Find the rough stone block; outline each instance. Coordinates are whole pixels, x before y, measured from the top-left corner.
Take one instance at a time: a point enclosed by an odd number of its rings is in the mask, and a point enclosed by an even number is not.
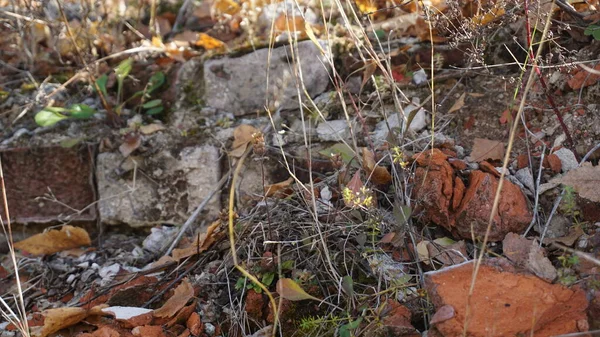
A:
[[[238,116],[264,110],[266,102],[278,102],[281,109],[293,109],[298,108],[298,92],[296,88],[296,77],[294,73],[294,62],[299,60],[301,65],[304,83],[309,95],[313,98],[326,90],[329,83],[329,68],[327,64],[326,57],[322,55],[319,48],[311,41],[298,42],[298,53],[296,59],[292,59],[292,53],[288,45],[275,48],[270,51],[266,48],[235,58],[227,57],[206,61],[203,66],[203,74],[204,88],[202,97],[207,106],[231,112]],[[267,89],[267,73],[270,81]],[[270,63],[267,62],[271,51]]]
[[[99,198],[99,211],[102,222],[109,224],[125,223],[133,227],[150,226],[158,224],[183,224],[197,207],[209,194],[220,178],[219,152],[217,148],[209,145],[188,146],[176,151],[164,150],[143,158],[130,158],[126,160],[136,160],[136,164],[127,172],[123,172],[123,166],[132,167],[132,165],[124,165],[123,157],[117,153],[103,153],[98,156],[96,171],[97,175]],[[204,213],[215,217],[220,210],[220,198],[218,192],[206,207]],[[178,147],[170,145],[171,150]]]

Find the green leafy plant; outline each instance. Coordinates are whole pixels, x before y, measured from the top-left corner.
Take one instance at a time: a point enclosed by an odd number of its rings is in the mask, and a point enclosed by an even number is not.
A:
[[[584,35],[587,36],[591,36],[596,40],[600,40],[600,27],[599,25],[591,24],[584,30]]]
[[[246,284],[246,288],[250,290],[251,289],[258,293],[262,293],[262,289],[256,284],[253,282],[248,282],[247,278],[243,277],[239,277],[236,282],[235,287],[236,290],[240,290],[244,288],[244,284]],[[264,274],[263,273],[261,280],[261,281],[265,286],[269,287],[273,282],[275,277],[275,273],[273,272],[268,272]]]
[[[573,268],[575,265],[579,264],[579,257],[575,255],[569,255],[567,256],[559,256],[558,259],[561,264],[562,268],[558,268],[558,282],[564,285],[569,286],[573,284],[577,281],[577,277]]]
[[[55,124],[63,120],[70,119],[86,119],[92,116],[96,111],[92,108],[87,105],[83,104],[73,104],[67,108],[61,107],[47,107],[43,109],[36,114],[34,118],[37,124],[43,127],[50,126]]]
[[[124,106],[132,100],[140,97],[142,98],[140,104],[135,108],[143,110],[146,115],[155,115],[164,111],[163,103],[161,99],[151,99],[153,93],[165,83],[165,76],[163,72],[158,72],[152,75],[144,87],[144,89],[136,92],[125,100],[122,100],[122,96],[124,81],[132,70],[133,63],[133,59],[129,58],[120,63],[114,70],[117,80],[117,100],[118,104],[116,108],[117,113],[120,114]],[[97,86],[104,96],[108,96],[107,88],[108,76],[107,74],[102,74],[96,81]]]

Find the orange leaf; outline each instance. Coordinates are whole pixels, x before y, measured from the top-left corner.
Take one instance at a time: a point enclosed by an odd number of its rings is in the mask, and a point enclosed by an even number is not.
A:
[[[15,243],[15,248],[25,251],[33,255],[47,255],[73,248],[90,245],[91,241],[89,236],[86,230],[81,228],[65,225],[60,230],[52,230],[39,234],[33,236],[19,242]]]
[[[209,35],[205,33],[198,33],[198,39],[194,42],[195,46],[204,48],[208,50],[217,49],[221,49],[225,47],[225,44],[221,41],[212,37]]]
[[[299,15],[293,16],[282,13],[274,20],[274,32],[287,32],[288,30],[292,32],[297,31],[302,31],[305,27],[305,23],[303,18]]]
[[[269,185],[264,187],[265,196],[269,197],[274,196],[281,198],[285,198],[293,193],[293,191],[290,187],[295,180],[291,177],[286,180],[281,182]]]
[[[211,9],[211,13],[213,17],[225,15],[229,15],[232,16],[236,14],[240,11],[240,5],[232,0],[217,0],[214,1]]]
[[[305,292],[294,280],[287,278],[282,278],[284,279],[279,279],[276,285],[277,293],[285,299],[292,301],[297,301],[309,299],[320,301],[321,300]]]
[[[374,153],[366,148],[363,148],[363,168],[366,172],[370,179],[374,184],[381,185],[389,184],[392,179],[391,175],[386,168],[380,166],[376,164],[375,160]]]
[[[161,318],[172,317],[176,315],[181,309],[185,307],[187,303],[194,295],[194,289],[187,278],[182,281],[182,282],[175,290],[173,296],[166,301],[164,305],[160,308],[154,311],[154,316]]]

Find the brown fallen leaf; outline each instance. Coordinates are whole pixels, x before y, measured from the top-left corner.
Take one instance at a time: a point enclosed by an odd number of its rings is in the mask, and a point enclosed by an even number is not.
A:
[[[578,193],[580,197],[587,199],[593,202],[600,202],[600,189],[598,188],[600,181],[600,166],[594,166],[590,163],[586,162],[581,166],[571,170],[563,176],[552,179],[550,182],[560,183],[571,187]]]
[[[206,251],[216,240],[214,232],[221,224],[221,220],[216,220],[207,228],[206,232],[201,234],[192,244],[185,248],[179,249],[174,249],[172,253],[172,258],[177,261],[181,261],[183,259],[197,254]]]
[[[392,181],[392,177],[386,168],[379,166],[376,162],[374,153],[366,148],[362,148],[363,169],[366,171],[367,175],[374,184],[380,185],[384,185],[388,184]]]
[[[293,193],[293,189],[290,186],[295,180],[291,177],[286,180],[281,182],[265,186],[264,189],[266,197],[270,197],[274,196],[280,198],[285,198]]]
[[[119,150],[124,157],[127,157],[141,145],[141,138],[139,134],[131,133],[127,135],[126,136],[123,143],[119,146]]]
[[[53,333],[76,324],[91,315],[103,315],[102,308],[107,307],[105,304],[100,306],[96,306],[89,310],[77,307],[70,307],[49,309],[42,312],[42,316],[44,317],[43,326],[39,326],[31,327],[31,335],[35,337],[45,337]]]
[[[38,256],[51,254],[69,249],[90,245],[91,241],[89,235],[85,229],[68,225],[64,225],[60,230],[50,230],[40,234],[35,235],[19,242],[15,243],[15,248],[25,251],[30,254]]]
[[[230,153],[231,156],[239,158],[246,150],[248,146],[253,140],[253,134],[254,134],[260,131],[253,126],[245,124],[237,126],[234,132],[234,139]]]
[[[319,299],[305,292],[294,280],[287,278],[279,279],[276,285],[276,289],[278,294],[285,299],[292,301],[297,301],[309,299],[320,301]]]
[[[186,306],[188,301],[194,297],[194,290],[191,284],[187,278],[182,281],[182,282],[174,291],[173,296],[166,301],[162,307],[154,311],[154,316],[161,318],[169,318],[175,316],[180,310]]]
[[[474,141],[472,151],[470,155],[472,162],[478,162],[486,160],[501,160],[504,158],[505,150],[503,142],[495,141],[487,139],[479,138],[475,138]]]
[[[466,93],[463,93],[457,100],[453,105],[448,111],[448,113],[452,113],[459,110],[464,107],[465,103],[465,101]]]

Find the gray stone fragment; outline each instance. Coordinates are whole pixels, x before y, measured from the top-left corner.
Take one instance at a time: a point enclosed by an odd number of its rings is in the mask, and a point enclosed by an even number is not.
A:
[[[552,218],[548,226],[545,230],[545,238],[559,238],[567,235],[572,223],[569,219],[564,216],[559,214],[555,214]],[[544,227],[542,226],[536,225],[536,230],[539,234],[544,233]]]
[[[554,152],[554,154],[556,154],[560,160],[562,165],[562,172],[565,173],[573,169],[578,167],[578,163],[576,158],[572,151],[564,147]]]
[[[311,41],[298,42],[298,53],[293,61],[289,46],[284,46],[270,50],[266,48],[235,58],[228,57],[206,61],[203,66],[204,91],[202,96],[206,105],[215,108],[232,112],[237,116],[264,110],[266,102],[275,103],[271,108],[294,109],[299,107],[299,102],[294,69],[294,62],[299,61],[301,65],[304,85],[312,98],[325,91],[329,83],[329,69],[325,56],[321,55],[320,49]],[[267,72],[269,79],[269,86],[267,90]],[[267,61],[271,52],[270,65]]]
[[[515,176],[518,180],[520,182],[527,188],[532,192],[535,190],[535,184],[533,176],[530,169],[526,167],[517,171],[515,174]]]
[[[220,169],[218,148],[208,145],[185,147],[177,152],[177,142],[169,142],[170,137],[160,141],[156,141],[152,148],[164,148],[164,150],[139,159],[137,168],[125,173],[121,169],[123,158],[119,153],[102,153],[98,155],[96,172],[99,198],[98,208],[101,221],[107,224],[127,224],[133,227],[152,226],[159,224],[183,224],[195,209],[209,194],[220,177]],[[204,210],[210,216],[216,216],[220,209],[219,195],[215,195]]]
[[[396,112],[389,115],[386,120],[382,120],[377,124],[373,133],[373,138],[376,144],[379,145],[386,141],[389,136],[390,130],[395,130],[396,132],[400,132],[402,126],[402,131],[406,131],[406,127],[404,125],[404,119],[401,115],[401,113]],[[410,124],[408,128],[408,132],[418,132],[426,128],[429,122],[429,118],[425,109],[419,108]],[[413,99],[413,103],[404,107],[404,113],[407,118],[420,104],[418,99]]]
[[[317,126],[316,131],[318,138],[322,141],[337,141],[350,139],[351,135],[350,129],[347,120],[333,120],[331,121],[323,121]]]

